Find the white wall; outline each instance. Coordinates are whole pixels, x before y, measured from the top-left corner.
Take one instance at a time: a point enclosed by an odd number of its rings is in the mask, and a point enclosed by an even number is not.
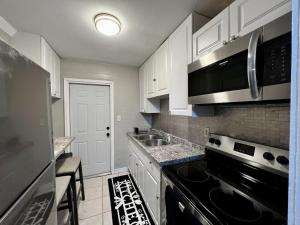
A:
[[[10,41],[11,37],[15,35],[16,31],[17,30],[2,17],[0,15],[0,40],[1,40],[7,43],[8,44],[10,44]]]
[[[102,80],[110,80],[114,82],[114,91],[115,124],[115,168],[120,168],[127,165],[128,156],[126,132],[131,131],[133,126],[146,127],[150,127],[150,123],[146,122],[148,118],[144,118],[139,112],[139,100],[138,77],[138,72],[137,68],[90,61],[78,60],[62,60],[61,65],[61,73],[62,83],[63,85],[63,78],[97,79]],[[54,101],[53,104],[53,122],[54,136],[64,136],[64,119],[63,100]],[[116,121],[116,115],[121,115],[122,119],[120,123]],[[63,94],[63,86],[61,84],[62,90]]]

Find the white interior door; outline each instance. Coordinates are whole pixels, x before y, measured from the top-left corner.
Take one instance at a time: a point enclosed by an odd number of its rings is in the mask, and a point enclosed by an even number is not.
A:
[[[70,124],[71,136],[77,137],[71,146],[71,150],[74,155],[81,157],[84,176],[87,176],[110,172],[111,163],[110,129],[111,131],[110,122],[110,99],[109,86],[78,84],[70,84]]]

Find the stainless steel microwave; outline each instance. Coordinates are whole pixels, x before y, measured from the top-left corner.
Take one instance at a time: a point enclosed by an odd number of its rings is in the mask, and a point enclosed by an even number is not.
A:
[[[291,62],[291,13],[280,18],[243,37],[239,38],[232,42],[213,52],[198,59],[188,66],[188,88],[189,104],[209,104],[232,103],[261,101],[290,100]]]

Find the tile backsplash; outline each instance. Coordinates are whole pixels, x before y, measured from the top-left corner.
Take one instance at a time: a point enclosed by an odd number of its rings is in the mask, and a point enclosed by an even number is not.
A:
[[[161,114],[153,114],[153,128],[162,130],[166,132],[188,140],[194,143],[202,145],[206,143],[207,139],[204,135],[204,129],[208,127],[211,133],[225,135],[244,140],[286,149],[289,149],[289,133],[290,109],[289,104],[275,105],[255,105],[215,106],[215,116],[195,117],[177,116],[169,115],[168,110],[169,103],[167,98],[161,101]]]

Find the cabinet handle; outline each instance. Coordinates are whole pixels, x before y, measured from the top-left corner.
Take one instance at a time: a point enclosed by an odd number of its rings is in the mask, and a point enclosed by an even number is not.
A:
[[[157,200],[159,200],[159,196],[156,196]]]
[[[156,80],[154,77],[153,81],[155,82]]]
[[[149,164],[152,164],[151,160],[150,162],[149,160]]]

